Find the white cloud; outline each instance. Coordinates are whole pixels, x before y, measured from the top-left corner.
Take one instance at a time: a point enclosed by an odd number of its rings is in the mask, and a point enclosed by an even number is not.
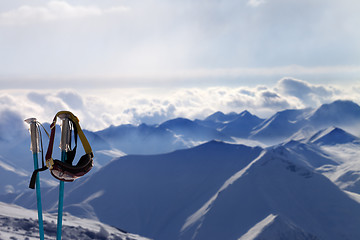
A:
[[[327,103],[337,99],[348,99],[359,103],[360,95],[360,86],[343,87],[326,85],[314,85],[302,80],[291,78],[285,78],[278,81],[277,85],[271,86],[237,87],[220,87],[169,89],[104,89],[76,91],[69,89],[54,91],[47,90],[29,91],[21,90],[8,92],[0,90],[0,112],[16,112],[23,118],[35,117],[42,122],[50,122],[57,111],[64,110],[69,110],[79,117],[82,126],[87,129],[98,130],[105,128],[110,125],[147,123],[152,124],[160,123],[172,118],[185,117],[192,119],[198,118],[202,119],[216,111],[231,112],[240,112],[246,110],[261,117],[268,117],[278,111],[290,108],[316,107],[323,103]]]
[[[16,9],[1,13],[0,14],[0,25],[25,25],[33,23],[44,22],[59,20],[80,18],[96,16],[100,16],[109,13],[117,13],[127,11],[130,9],[124,6],[118,6],[105,9],[95,6],[76,6],[64,1],[53,0],[48,2],[42,6],[38,6],[22,5]]]
[[[265,3],[267,1],[263,0],[249,0],[248,2],[248,6],[249,5],[253,7],[258,7],[260,5]]]
[[[342,91],[338,88],[336,89],[330,86],[314,85],[299,79],[291,78],[283,78],[278,82],[277,87],[279,92],[286,96],[292,96],[297,98],[306,105],[310,106],[319,104],[325,101],[330,101],[336,97],[341,96]]]
[[[81,96],[76,92],[72,90],[61,90],[63,91],[59,91],[56,96],[59,98],[64,102],[70,107],[74,109],[82,109],[84,106],[83,100]]]

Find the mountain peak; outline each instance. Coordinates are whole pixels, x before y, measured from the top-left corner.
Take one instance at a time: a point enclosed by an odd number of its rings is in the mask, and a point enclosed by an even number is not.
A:
[[[329,145],[344,144],[354,142],[359,142],[359,138],[347,132],[340,128],[336,127],[329,127],[329,128],[321,130],[316,133],[311,137],[310,137],[308,141],[314,143],[321,145]]]
[[[160,124],[160,127],[169,128],[179,128],[184,127],[195,126],[196,124],[192,121],[186,118],[182,118],[181,117],[173,119],[163,122],[165,123]]]
[[[249,111],[245,110],[239,114],[241,117],[252,115]]]
[[[255,115],[251,114],[249,111],[245,110],[238,115],[236,119],[225,124],[221,131],[227,135],[241,138],[245,138],[249,137],[251,131],[258,125],[262,122],[263,122],[263,119],[261,119]]]
[[[309,119],[314,125],[319,126],[327,125],[331,123],[337,125],[341,125],[352,124],[356,122],[360,117],[360,106],[352,101],[346,100],[338,100],[328,104],[324,104],[317,109],[312,115]]]
[[[224,112],[218,111],[214,113],[205,118],[204,122],[205,121],[222,122],[230,121],[234,120],[237,116],[238,115],[234,112],[233,112],[226,114],[222,113]]]

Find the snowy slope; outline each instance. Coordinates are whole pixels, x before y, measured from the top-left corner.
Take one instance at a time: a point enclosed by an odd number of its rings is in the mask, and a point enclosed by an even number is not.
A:
[[[10,163],[9,163],[0,156],[0,183],[1,181],[0,190],[0,194],[11,193],[17,191],[15,190],[20,188],[24,189],[21,186],[23,182],[27,180],[28,173],[22,170],[16,169],[17,168]]]
[[[356,223],[360,222],[360,205],[325,176],[319,173],[322,167],[341,167],[344,155],[337,158],[322,146],[311,143],[292,141],[267,149],[255,148],[213,141],[193,148],[166,154],[146,156],[128,155],[115,160],[92,175],[70,184],[65,185],[65,210],[75,215],[98,220],[138,234],[159,240],[172,239],[240,239],[244,240],[259,239],[275,240],[280,239],[322,239],[329,240],[342,239],[357,240],[360,236],[360,231]],[[50,210],[56,205],[57,188],[44,192],[44,199],[53,199],[44,207]],[[30,197],[24,194],[13,201],[23,206]]]
[[[311,144],[313,149],[320,148],[317,153],[323,152],[327,158],[331,158],[334,162],[333,163],[329,162],[329,163],[322,162],[322,164],[316,166],[318,171],[325,175],[342,189],[345,190],[360,194],[360,148],[359,146],[360,142],[359,138],[339,128],[331,127],[319,131],[307,139],[303,140],[303,141]],[[305,145],[302,143],[298,143],[298,145]],[[306,146],[311,146],[307,144]],[[317,159],[313,157],[312,159]]]
[[[360,117],[360,106],[355,103],[351,101],[338,100],[328,104],[324,104],[317,109],[312,115],[309,119],[313,125],[324,128],[330,126],[334,125],[340,127],[346,126],[354,124],[358,124]]]
[[[136,155],[128,155],[115,160],[92,175],[70,184],[65,184],[65,203],[64,210],[76,215],[80,215],[89,218],[97,218],[102,222],[111,224],[128,231],[159,240],[164,239],[177,239],[179,231],[187,216],[199,206],[216,191],[227,178],[246,165],[259,155],[262,149],[257,147],[248,147],[241,145],[233,145],[213,141],[191,149],[177,151],[168,154],[144,156]],[[45,209],[51,209],[57,202],[57,188],[47,191],[43,191],[43,198],[51,202],[43,204]],[[24,194],[16,198],[13,202],[28,207],[32,204],[28,199],[34,199],[35,195]]]
[[[173,152],[169,154],[149,156],[126,156],[113,162],[90,177],[87,182],[73,190],[73,191],[65,200],[74,203],[86,201],[91,196],[98,196],[88,203],[102,222],[116,222],[118,227],[156,239],[176,239],[179,230],[186,216],[203,201],[230,175],[247,164],[260,153],[261,148],[252,148],[239,145],[231,145],[213,141],[192,149]],[[87,185],[93,186],[90,190]]]
[[[7,204],[0,202],[0,240],[15,239],[26,239],[30,240],[39,239],[39,231],[37,219],[37,211],[33,210],[30,210],[14,205]],[[144,240],[149,239],[133,234],[124,232],[118,229],[94,220],[91,220],[78,218],[66,213],[63,217],[62,239],[67,240],[81,239],[84,240],[90,239],[127,240]],[[45,239],[56,239],[56,226],[57,216],[45,213],[43,214],[44,220],[44,225]]]
[[[325,165],[317,169],[321,172],[330,179],[342,189],[345,190],[360,194],[360,149],[359,144],[355,143],[346,143],[348,144],[326,145],[321,146],[322,150],[332,158],[340,164],[336,165]]]
[[[320,239],[311,234],[305,232],[290,221],[289,220],[277,215],[270,214],[254,226],[245,234],[237,240],[264,240],[262,239],[271,240],[276,240],[280,239],[287,240],[316,240]]]
[[[188,217],[182,228],[182,239],[241,239],[249,231],[271,214],[280,216],[284,219],[288,219],[291,224],[296,227],[299,240],[303,234],[327,240],[348,239],[360,239],[360,231],[358,225],[360,218],[360,204],[349,197],[324,176],[316,172],[290,151],[283,147],[265,151],[247,166],[229,178],[205,204]],[[263,236],[264,239],[279,239],[268,236]],[[279,229],[273,224],[268,231],[273,232],[273,227]],[[309,237],[304,239],[314,239]]]
[[[357,137],[347,132],[340,128],[334,127],[329,127],[331,128],[324,129],[319,131],[311,137],[308,141],[316,144],[323,145],[329,145],[344,144],[353,142],[356,143],[360,143],[360,138]]]

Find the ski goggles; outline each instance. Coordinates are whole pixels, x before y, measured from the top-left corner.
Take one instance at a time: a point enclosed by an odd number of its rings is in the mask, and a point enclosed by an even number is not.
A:
[[[72,182],[76,179],[84,175],[90,171],[92,169],[93,165],[93,156],[90,154],[87,154],[83,155],[75,166],[69,164],[52,158],[46,161],[46,164],[50,171],[53,177],[54,177],[59,180],[68,182]]]
[[[78,118],[69,111],[59,111],[55,116],[51,125],[51,131],[49,143],[48,148],[46,155],[46,165],[50,170],[52,175],[59,180],[64,181],[71,182],[80,177],[84,175],[92,169],[93,165],[93,153],[91,148],[79,124]],[[52,157],[53,146],[55,135],[56,118],[61,115],[64,114],[68,117],[72,124],[74,128],[74,132],[75,146],[73,150],[66,152],[67,156],[67,161],[63,162],[59,160],[54,160]],[[83,147],[85,151],[85,155],[82,156],[76,165],[72,165],[73,160],[76,153],[77,141],[77,136],[79,136]]]

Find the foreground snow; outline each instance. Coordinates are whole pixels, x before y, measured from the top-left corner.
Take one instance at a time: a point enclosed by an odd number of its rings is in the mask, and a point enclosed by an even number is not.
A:
[[[37,211],[26,209],[16,205],[13,205],[0,202],[0,240],[15,239],[26,239],[28,240],[39,239],[39,233],[37,217]],[[130,240],[145,240],[149,239],[137,235],[124,232],[114,227],[92,220],[75,217],[65,212],[63,218],[62,239],[80,239],[84,240],[89,239]],[[56,223],[57,219],[56,215],[48,214],[44,214],[44,223],[45,239],[54,239],[56,236]]]

